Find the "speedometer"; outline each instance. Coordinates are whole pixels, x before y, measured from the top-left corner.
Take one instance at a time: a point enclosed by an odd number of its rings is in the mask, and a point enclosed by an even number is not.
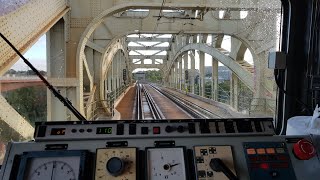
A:
[[[83,180],[91,173],[84,167],[90,165],[87,163],[87,157],[88,151],[40,151],[38,152],[27,152],[22,155],[21,161],[17,178],[19,180],[79,180]]]

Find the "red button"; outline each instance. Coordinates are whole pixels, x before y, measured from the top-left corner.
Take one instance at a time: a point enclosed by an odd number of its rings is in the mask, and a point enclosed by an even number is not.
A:
[[[153,134],[160,134],[160,127],[153,127]]]
[[[269,164],[267,163],[262,163],[258,166],[262,169],[269,169]]]
[[[316,153],[313,144],[309,141],[305,139],[301,139],[296,144],[295,143],[293,148],[294,152],[294,153],[298,159],[303,160],[307,160],[315,156]]]

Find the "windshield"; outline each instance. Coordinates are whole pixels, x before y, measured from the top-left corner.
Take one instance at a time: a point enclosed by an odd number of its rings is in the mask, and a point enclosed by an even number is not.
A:
[[[232,2],[218,2],[214,5],[204,8],[198,6],[190,7],[185,6],[169,7],[165,3],[160,7],[128,9],[116,11],[99,19],[93,19],[103,12],[103,8],[92,10],[91,18],[85,17],[80,13],[71,9],[78,6],[76,1],[71,1],[70,19],[62,18],[45,33],[34,35],[32,43],[25,43],[28,48],[24,50],[24,55],[54,87],[61,95],[69,100],[75,108],[89,121],[108,120],[205,119],[213,118],[274,117],[276,112],[276,103],[277,89],[272,68],[268,70],[268,53],[279,50],[282,17],[280,0],[254,2],[242,1],[236,4]],[[35,121],[64,121],[77,120],[76,116],[61,103],[23,61],[17,57],[10,59],[5,52],[11,52],[10,48],[1,39],[1,54],[4,59],[0,68],[1,109],[0,114],[0,165],[4,154],[7,142],[12,141],[26,141],[32,139]],[[15,4],[6,3],[7,9],[1,6],[0,10],[5,9],[0,14],[4,20],[0,26],[6,27],[14,11],[20,11],[19,7],[29,5],[27,0]],[[4,31],[4,35],[16,45],[22,46],[25,39]],[[96,25],[91,27],[89,23],[97,21]]]

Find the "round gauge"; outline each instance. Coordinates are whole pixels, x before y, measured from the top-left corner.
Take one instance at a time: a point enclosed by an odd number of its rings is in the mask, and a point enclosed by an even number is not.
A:
[[[65,158],[33,158],[29,160],[29,167],[27,173],[25,177],[26,180],[44,180],[48,179],[53,180],[74,180],[78,179],[77,176],[79,173],[79,167],[77,167],[79,164],[79,158],[77,157],[67,157]]]
[[[173,148],[149,148],[145,151],[147,151],[147,164],[148,168],[147,175],[147,179],[152,180],[161,180],[165,179],[172,180],[185,180],[187,176],[186,175],[186,168],[185,159],[184,148],[180,147],[175,147]]]
[[[18,174],[18,180],[62,180],[80,180],[85,179],[84,174],[82,174],[84,171],[86,163],[85,159],[86,155],[85,155],[84,151],[53,151],[49,152],[42,151],[38,152],[27,152],[22,156]],[[87,172],[86,174],[91,174]]]

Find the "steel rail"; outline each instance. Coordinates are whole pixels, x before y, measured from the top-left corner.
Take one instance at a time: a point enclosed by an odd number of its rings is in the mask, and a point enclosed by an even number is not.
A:
[[[153,119],[158,120],[164,119],[165,117],[158,106],[157,105],[147,89],[146,87],[145,89],[145,85],[143,85],[144,93],[149,106],[152,114],[153,115]]]
[[[135,109],[136,107],[135,112],[136,121],[137,120],[143,120],[144,118],[142,105],[141,92],[141,88],[139,83],[137,83],[136,86],[136,94]]]
[[[192,116],[195,118],[207,119],[214,118],[223,118],[215,113],[200,106],[192,102],[181,97],[179,97],[173,94],[166,91],[162,90],[158,87],[152,84],[150,84],[150,87],[154,88],[157,91],[165,96],[171,100],[176,104],[187,112]]]

